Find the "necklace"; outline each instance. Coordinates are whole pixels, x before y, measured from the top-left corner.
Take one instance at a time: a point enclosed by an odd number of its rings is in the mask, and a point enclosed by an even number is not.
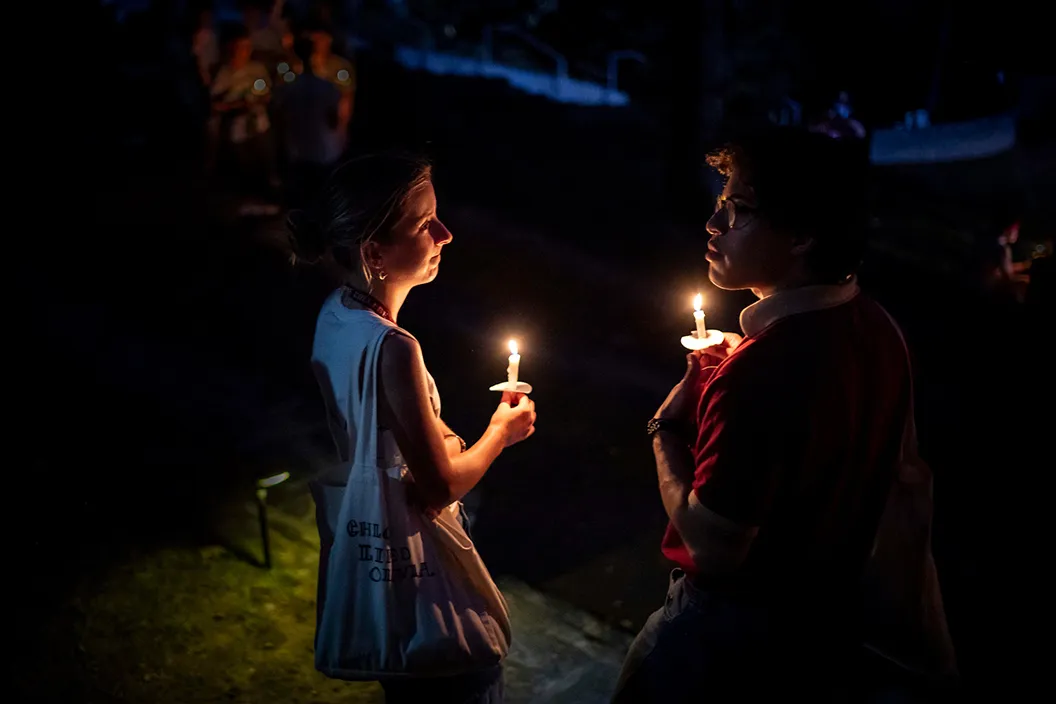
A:
[[[395,324],[395,320],[386,306],[373,296],[349,285],[346,284],[342,286],[342,304],[349,308],[349,300],[353,301],[369,309],[379,316]]]

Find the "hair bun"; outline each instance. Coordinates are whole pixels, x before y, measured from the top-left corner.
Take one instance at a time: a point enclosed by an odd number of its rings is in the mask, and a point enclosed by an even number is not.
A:
[[[316,262],[325,254],[326,244],[323,231],[317,221],[302,210],[292,210],[287,217],[287,227],[289,231],[289,239],[294,262],[300,260],[310,263]]]

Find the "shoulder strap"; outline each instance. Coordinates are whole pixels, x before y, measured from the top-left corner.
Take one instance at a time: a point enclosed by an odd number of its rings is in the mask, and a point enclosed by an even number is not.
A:
[[[350,370],[348,403],[349,409],[349,436],[353,443],[352,455],[349,459],[354,467],[376,467],[378,454],[378,390],[379,362],[383,343],[389,335],[397,334],[415,338],[398,326],[379,319],[373,329],[374,335],[365,346],[356,369]]]
[[[900,327],[888,311],[877,304],[888,319],[901,341],[905,357],[909,388],[909,395],[906,421],[902,441],[898,480],[917,482],[923,481],[930,482],[931,478],[930,468],[920,459],[918,454],[917,433],[915,423],[915,395],[912,362],[907,343]]]

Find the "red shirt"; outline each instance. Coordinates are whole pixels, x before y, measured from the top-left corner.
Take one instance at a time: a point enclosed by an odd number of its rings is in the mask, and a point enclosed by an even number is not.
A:
[[[744,526],[760,526],[746,558],[735,574],[714,580],[711,585],[754,600],[849,595],[869,553],[895,472],[910,399],[909,363],[898,331],[877,304],[859,293],[839,305],[781,316],[780,305],[771,304],[763,329],[751,332],[741,319],[748,337],[703,383],[697,414],[698,435],[692,447],[696,468],[693,488],[702,504],[719,515]],[[669,524],[662,546],[663,553],[692,575],[697,571],[676,529]]]

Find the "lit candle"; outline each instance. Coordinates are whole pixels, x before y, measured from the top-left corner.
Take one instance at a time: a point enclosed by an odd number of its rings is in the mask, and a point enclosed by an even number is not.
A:
[[[698,293],[695,297],[693,302],[694,306],[694,315],[696,326],[697,338],[700,340],[704,340],[708,337],[705,322],[705,315],[702,309],[702,295]]]
[[[518,381],[520,358],[518,351],[518,346],[516,340],[509,340],[509,348],[511,353],[509,357],[508,376],[508,383],[512,384],[516,384]]]

